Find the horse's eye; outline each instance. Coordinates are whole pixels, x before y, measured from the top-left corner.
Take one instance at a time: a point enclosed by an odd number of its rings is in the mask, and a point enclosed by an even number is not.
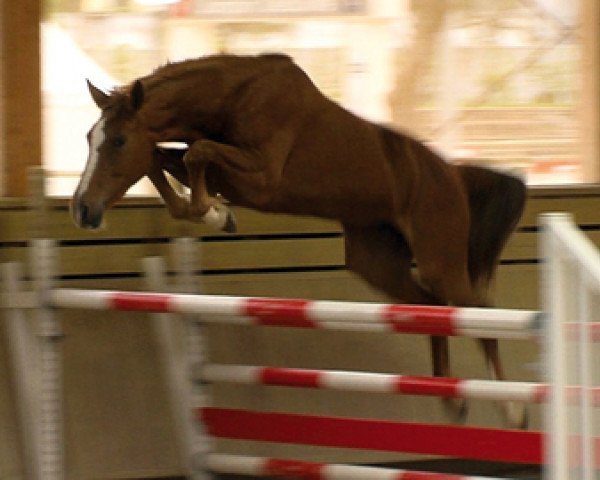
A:
[[[120,148],[124,146],[126,142],[126,138],[123,136],[117,136],[113,138],[111,142],[114,148]]]

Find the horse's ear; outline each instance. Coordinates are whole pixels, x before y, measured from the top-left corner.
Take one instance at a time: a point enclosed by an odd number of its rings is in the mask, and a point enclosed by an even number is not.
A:
[[[108,105],[110,96],[92,84],[89,79],[86,79],[89,90],[92,98],[96,104],[100,109],[104,109]]]
[[[134,111],[137,111],[142,106],[144,99],[144,91],[143,86],[140,80],[136,80],[133,85],[130,93],[131,105]]]

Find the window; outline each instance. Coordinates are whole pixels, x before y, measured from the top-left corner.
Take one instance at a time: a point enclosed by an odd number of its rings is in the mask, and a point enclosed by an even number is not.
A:
[[[578,183],[591,180],[584,162],[598,162],[598,158],[583,158],[581,143],[581,108],[593,101],[582,90],[582,43],[579,4],[593,0],[356,0],[305,1],[283,0],[47,0],[47,12],[43,27],[44,161],[53,178],[49,189],[52,194],[71,194],[87,157],[85,134],[99,114],[86,93],[85,77],[106,89],[145,74],[163,62],[224,51],[234,53],[285,52],[293,56],[327,95],[364,117],[404,129],[439,149],[449,161],[472,162],[516,172],[532,184]],[[146,194],[153,191],[142,182],[132,192]]]

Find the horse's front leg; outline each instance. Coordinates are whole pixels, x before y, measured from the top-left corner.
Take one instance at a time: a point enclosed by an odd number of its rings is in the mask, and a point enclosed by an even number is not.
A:
[[[173,187],[168,181],[162,169],[158,165],[148,173],[148,177],[157,190],[161,197],[162,197],[171,216],[176,219],[189,219],[190,216],[189,211],[189,201],[184,197],[178,194]]]
[[[157,164],[148,174],[148,177],[155,187],[164,201],[171,217],[178,219],[187,220],[195,222],[207,223],[230,233],[235,231],[235,221],[232,213],[223,205],[219,203],[212,204],[203,214],[199,214],[198,209],[193,208],[188,198],[177,193],[167,179],[161,165]]]
[[[225,193],[233,198],[229,198],[241,205],[258,209],[273,207],[272,201],[277,192],[281,182],[287,149],[285,141],[270,141],[278,147],[272,149],[271,154],[260,153],[257,149],[243,148],[204,139],[197,141],[191,145],[183,160],[188,172],[191,191],[191,208],[194,215],[213,215],[220,222],[227,221],[226,225],[235,221],[229,211],[214,197],[209,194],[205,178],[207,165],[211,164],[217,167],[219,177],[225,180],[228,189]]]
[[[205,140],[200,140],[192,144],[184,156],[183,161],[188,172],[189,184],[191,191],[191,195],[188,214],[190,220],[203,222],[217,229],[232,233],[237,230],[236,220],[232,212],[217,198],[212,196],[208,193],[206,181],[206,168],[209,163],[215,159],[215,153],[212,142]]]

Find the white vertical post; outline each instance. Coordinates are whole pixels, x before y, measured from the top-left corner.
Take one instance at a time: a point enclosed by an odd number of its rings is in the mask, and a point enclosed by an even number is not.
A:
[[[551,389],[549,406],[546,410],[547,435],[546,448],[546,467],[549,480],[569,480],[568,449],[568,424],[566,391],[567,361],[566,357],[567,343],[564,326],[568,318],[567,302],[564,296],[567,291],[565,283],[565,265],[559,251],[556,238],[552,234],[552,222],[559,222],[568,221],[569,216],[560,214],[542,215],[541,224],[543,231],[541,242],[541,257],[544,261],[542,277],[543,279],[541,295],[546,316],[546,369]]]
[[[199,373],[208,356],[205,335],[206,326],[200,323],[201,319],[196,316],[182,316],[186,323],[186,337],[187,367],[191,409],[187,417],[192,429],[194,480],[208,480],[214,477],[207,471],[207,457],[213,450],[213,441],[203,425],[193,415],[193,410],[202,407],[208,406],[210,402],[207,387],[199,382]],[[194,267],[199,263],[199,249],[192,237],[176,238],[173,243],[173,251],[174,269],[176,273],[176,284],[179,291],[190,293],[200,293],[196,287]]]
[[[543,232],[542,241],[542,256],[544,260],[544,285],[543,292],[544,308],[547,313],[547,344],[546,353],[549,377],[552,388],[547,416],[549,436],[547,440],[547,467],[550,480],[596,479],[594,434],[595,422],[590,388],[595,387],[594,377],[591,324],[594,303],[600,297],[600,254],[594,245],[576,227],[571,216],[564,214],[547,214],[542,217]],[[567,397],[567,389],[571,386],[579,386],[581,391],[578,402],[572,404]],[[567,322],[572,322],[577,326],[577,331],[567,330]]]
[[[40,305],[36,313],[36,320],[39,338],[40,360],[40,403],[41,413],[40,417],[41,441],[41,475],[43,480],[63,480],[64,474],[62,395],[62,383],[61,348],[62,330],[52,308],[46,303],[47,293],[52,287],[55,258],[55,249],[53,240],[41,239],[34,239],[31,243],[32,258],[31,263],[32,278],[35,291],[38,295]]]
[[[25,477],[32,480],[41,480],[40,430],[39,373],[39,351],[37,339],[29,328],[29,324],[27,316],[22,308],[8,304],[4,312],[9,354],[11,359],[15,389],[16,405],[21,435],[20,440],[22,447],[22,460]],[[13,299],[23,291],[21,278],[22,272],[17,263],[8,263],[2,265],[3,292],[7,298]]]
[[[192,407],[190,378],[189,367],[187,359],[186,331],[188,327],[180,316],[172,314],[152,314],[153,326],[159,349],[161,360],[168,389],[172,418],[175,425],[175,432],[181,464],[185,467],[186,478],[198,478],[194,472],[195,440],[195,428],[191,417],[193,413]],[[151,257],[143,259],[144,268],[148,288],[152,291],[168,291],[165,279],[166,271],[165,262],[162,257]]]
[[[580,377],[581,391],[579,409],[581,429],[581,459],[583,463],[581,473],[582,480],[594,480],[594,469],[593,462],[594,458],[593,447],[593,421],[591,395],[593,383],[592,352],[590,335],[591,307],[591,294],[586,277],[581,266],[578,270],[578,314],[577,318],[578,332],[577,343],[579,356],[578,361]]]
[[[182,463],[185,467],[187,477],[196,480],[207,480],[212,478],[206,471],[206,456],[211,450],[209,437],[194,416],[194,408],[206,405],[207,399],[203,387],[195,385],[197,370],[204,360],[205,352],[203,333],[196,317],[170,314],[155,314],[153,318],[155,331],[160,349],[170,396],[171,409],[174,421]],[[175,289],[181,293],[196,293],[194,277],[195,253],[196,245],[193,238],[180,238],[173,241],[172,248],[176,285]],[[165,264],[163,259],[155,257],[144,259],[144,268],[146,272],[148,285],[151,291],[166,291],[165,272]]]
[[[48,293],[52,287],[57,270],[57,263],[55,242],[46,238],[49,226],[47,201],[45,194],[45,174],[43,169],[35,167],[30,170],[30,208],[31,212],[30,227],[31,236],[30,247],[30,269],[34,292],[38,299],[38,307],[35,313],[36,326],[39,339],[40,377],[39,391],[40,399],[40,467],[42,480],[62,480],[65,476],[62,401],[62,379],[61,350],[62,330],[53,308],[47,303]]]

